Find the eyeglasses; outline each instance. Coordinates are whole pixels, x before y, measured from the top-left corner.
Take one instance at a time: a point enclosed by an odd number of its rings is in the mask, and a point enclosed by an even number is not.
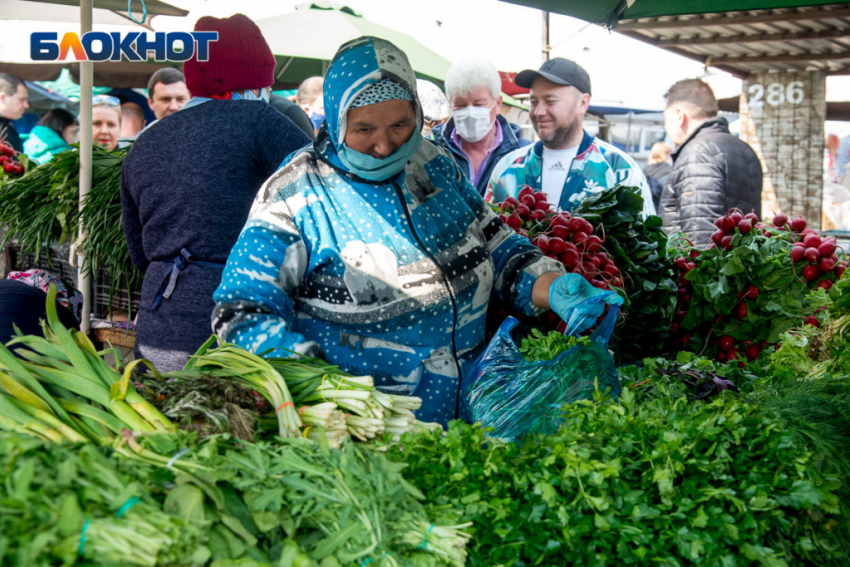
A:
[[[121,105],[121,103],[119,99],[113,96],[105,95],[98,95],[93,97],[92,102],[93,106],[102,105],[117,107]]]

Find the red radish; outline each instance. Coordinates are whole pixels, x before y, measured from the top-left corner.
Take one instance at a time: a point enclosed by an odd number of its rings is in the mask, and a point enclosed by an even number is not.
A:
[[[528,231],[524,228],[519,228],[517,232],[520,236],[524,236],[522,237],[528,238]]]
[[[773,225],[777,227],[782,227],[788,223],[788,217],[784,214],[781,213],[774,216],[773,221]]]
[[[724,335],[719,340],[719,346],[721,350],[725,351],[729,351],[733,349],[735,344],[735,340],[732,336]]]
[[[566,249],[576,251],[578,254],[578,249],[576,245],[569,241],[565,241],[565,245]]]
[[[675,313],[675,316],[680,319],[684,319],[687,314],[687,311],[684,310],[680,310]]]
[[[804,254],[806,260],[813,264],[817,264],[821,257],[819,250],[816,248],[806,248]]]
[[[820,327],[820,323],[819,322],[815,316],[809,316],[804,319],[804,325],[811,325],[815,327]]]
[[[752,222],[748,219],[744,219],[739,222],[737,226],[739,230],[742,234],[747,234],[751,232],[753,227]]]
[[[745,295],[748,299],[756,299],[761,291],[754,285],[750,285],[747,289]]]
[[[608,263],[611,263],[611,261],[607,254],[603,252],[597,252],[593,254],[596,258],[600,260],[601,264],[604,268]]]
[[[618,288],[623,288],[623,280],[619,277],[613,277],[611,281],[611,285]]]
[[[530,215],[530,219],[539,222],[543,221],[547,217],[547,213],[545,211],[539,210],[533,210]]]
[[[592,235],[593,233],[593,228],[592,224],[588,221],[584,219],[582,219],[583,221],[584,227],[583,231],[588,235]]]
[[[589,260],[584,259],[581,265],[582,272],[586,275],[594,274],[596,271],[596,266]]]
[[[520,202],[515,198],[511,197],[509,197],[505,199],[504,203],[505,203],[514,207],[518,206]]]
[[[759,347],[755,345],[751,345],[746,348],[745,353],[748,360],[753,361],[757,359],[759,355],[760,351]]]
[[[507,222],[508,226],[515,230],[520,228],[522,223],[521,219],[518,214],[514,213],[508,217]]]
[[[558,237],[551,237],[549,240],[549,252],[557,256],[563,253],[566,249],[565,241]]]
[[[713,243],[717,246],[720,246],[723,238],[724,238],[725,234],[722,230],[717,230],[712,234],[711,239]]]
[[[737,224],[731,217],[727,216],[726,217],[722,217],[721,228],[724,232],[728,233],[733,231]]]
[[[527,195],[532,196],[533,196],[534,192],[530,187],[527,186],[520,190],[518,194],[518,198],[521,199]]]
[[[594,256],[590,258],[591,263],[593,263],[596,268],[601,268],[602,266],[602,261],[596,256]]]
[[[696,268],[696,264],[692,262],[687,262],[685,266],[685,268],[686,272],[690,272],[692,270]]]
[[[682,343],[683,345],[687,345],[690,342],[692,334],[687,334],[687,333],[682,335]]]
[[[739,212],[735,211],[737,212],[734,212],[729,215],[731,219],[735,222],[736,226],[743,220],[744,220],[744,216]]]
[[[520,199],[521,203],[527,206],[531,209],[535,208],[536,202],[533,196],[534,195],[526,195]]]
[[[836,278],[839,279],[842,277],[845,271],[846,267],[846,265],[842,263],[838,263],[834,269],[835,270]]]
[[[689,280],[686,279],[686,275],[687,274],[683,273],[679,275],[679,277],[678,281],[680,286],[684,286],[689,284]]]
[[[793,262],[799,262],[804,260],[806,251],[803,246],[796,246],[791,249],[790,255]]]
[[[817,265],[810,264],[805,267],[802,272],[803,277],[807,281],[811,281],[815,279],[821,275],[821,273]]]
[[[549,249],[549,238],[544,235],[540,235],[535,237],[532,243],[540,249],[544,254],[548,253]]]
[[[829,239],[822,242],[818,248],[822,256],[827,257],[832,256],[836,249],[836,244],[834,240]]]
[[[822,273],[827,273],[833,270],[836,266],[836,262],[831,258],[822,258],[818,264],[818,267]]]
[[[546,254],[546,257],[550,258],[557,261],[560,261],[560,258],[556,255],[555,255],[550,252]]]
[[[758,217],[754,212],[751,212],[744,215],[745,220],[746,219],[750,219],[753,224],[754,225],[758,223],[759,222],[759,218]]]
[[[728,361],[731,362],[735,360],[740,357],[740,353],[736,350],[732,349],[734,350],[727,351],[728,357]]]
[[[725,249],[730,250],[732,247],[731,243],[732,239],[732,235],[725,235],[721,240],[721,244]]]
[[[559,256],[560,260],[564,265],[567,268],[571,270],[576,268],[579,264],[580,260],[579,254],[575,250],[571,250],[567,249]]]
[[[725,217],[718,217],[715,221],[715,223],[714,223],[717,228],[722,230],[723,222],[723,218]]]
[[[673,322],[670,327],[670,331],[675,334],[679,333],[680,327],[680,326],[677,322]]]
[[[700,253],[699,250],[694,249],[689,252],[689,254],[690,258],[695,259],[697,259],[698,258]]]
[[[604,269],[604,272],[608,274],[613,277],[619,275],[620,271],[613,263],[609,263]]]
[[[574,234],[577,233],[584,232],[584,222],[582,218],[575,217],[569,220],[569,228],[570,232]]]
[[[598,252],[602,247],[602,240],[598,237],[594,235],[590,235],[587,239],[587,251],[593,253]]]
[[[533,194],[534,198],[538,201],[547,201],[547,197],[545,193],[541,192],[537,192]]]
[[[805,245],[802,241],[798,241],[793,244],[794,247],[802,247],[805,251],[806,246]]]
[[[561,226],[568,227],[569,219],[561,214],[553,216],[550,220],[550,226],[554,227],[555,226]]]
[[[609,285],[605,282],[600,280],[595,279],[590,282],[594,287],[596,287],[602,289],[607,289]]]
[[[819,283],[817,287],[826,290],[824,291],[829,291],[833,285],[833,282],[830,280],[824,280],[820,282]]]
[[[737,309],[736,316],[737,314],[738,319],[742,320],[746,318],[747,316],[747,306],[746,302],[741,302],[743,303],[740,303]]]
[[[568,239],[570,234],[568,229],[566,227],[558,225],[551,228],[551,234],[556,237],[566,240]]]
[[[817,248],[821,245],[822,241],[818,235],[814,234],[807,234],[803,239],[804,245],[808,248]]]
[[[503,214],[500,214],[499,217],[503,223],[507,223],[508,218],[507,215]]]
[[[790,225],[792,230],[796,232],[801,232],[806,229],[807,223],[802,217],[798,217],[791,221]],[[774,223],[776,218],[774,217]]]
[[[542,210],[548,212],[552,206],[552,205],[545,201],[536,201],[536,203],[533,207],[537,210]]]
[[[685,267],[687,263],[687,259],[683,257],[681,257],[676,259],[674,263],[675,263],[676,267],[680,269],[681,270],[685,270],[686,268]]]
[[[10,162],[8,162],[3,164],[3,168],[6,173],[13,173],[15,169],[15,165]]]
[[[685,295],[687,292],[687,287],[681,286],[678,289],[677,293],[680,295]]]
[[[717,358],[720,362],[726,364],[724,363],[728,362],[729,358],[728,352],[722,350],[717,353]]]
[[[586,241],[588,238],[587,234],[583,232],[575,232],[572,237],[572,241],[577,245],[578,245]]]
[[[516,213],[520,215],[520,217],[525,218],[529,216],[530,212],[531,212],[529,207],[528,206],[524,204],[520,204],[516,209]]]

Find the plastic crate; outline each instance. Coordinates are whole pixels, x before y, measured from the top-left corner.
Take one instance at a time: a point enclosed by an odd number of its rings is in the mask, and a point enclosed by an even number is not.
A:
[[[68,263],[70,248],[51,246],[48,251],[42,251],[37,260],[34,252],[24,251],[14,241],[5,246],[4,260],[5,274],[14,271],[24,271],[34,269],[40,269],[48,272],[58,277],[68,290],[77,290],[77,284],[78,270]]]

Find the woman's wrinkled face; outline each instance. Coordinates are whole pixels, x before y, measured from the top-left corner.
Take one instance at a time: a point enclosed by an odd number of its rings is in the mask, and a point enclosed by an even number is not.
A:
[[[344,143],[351,149],[378,159],[384,159],[409,140],[417,126],[415,109],[412,102],[400,100],[390,100],[357,108],[350,109],[347,114],[347,125]]]

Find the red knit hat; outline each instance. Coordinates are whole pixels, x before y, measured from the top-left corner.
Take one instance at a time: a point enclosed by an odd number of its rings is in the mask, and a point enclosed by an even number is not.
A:
[[[183,70],[186,84],[192,95],[207,97],[235,89],[256,89],[271,86],[274,81],[275,59],[260,30],[255,23],[243,14],[237,14],[223,19],[207,16],[200,18],[195,25],[194,31],[218,31],[218,40],[209,43],[209,59],[205,62],[199,62],[196,55],[184,63]]]

